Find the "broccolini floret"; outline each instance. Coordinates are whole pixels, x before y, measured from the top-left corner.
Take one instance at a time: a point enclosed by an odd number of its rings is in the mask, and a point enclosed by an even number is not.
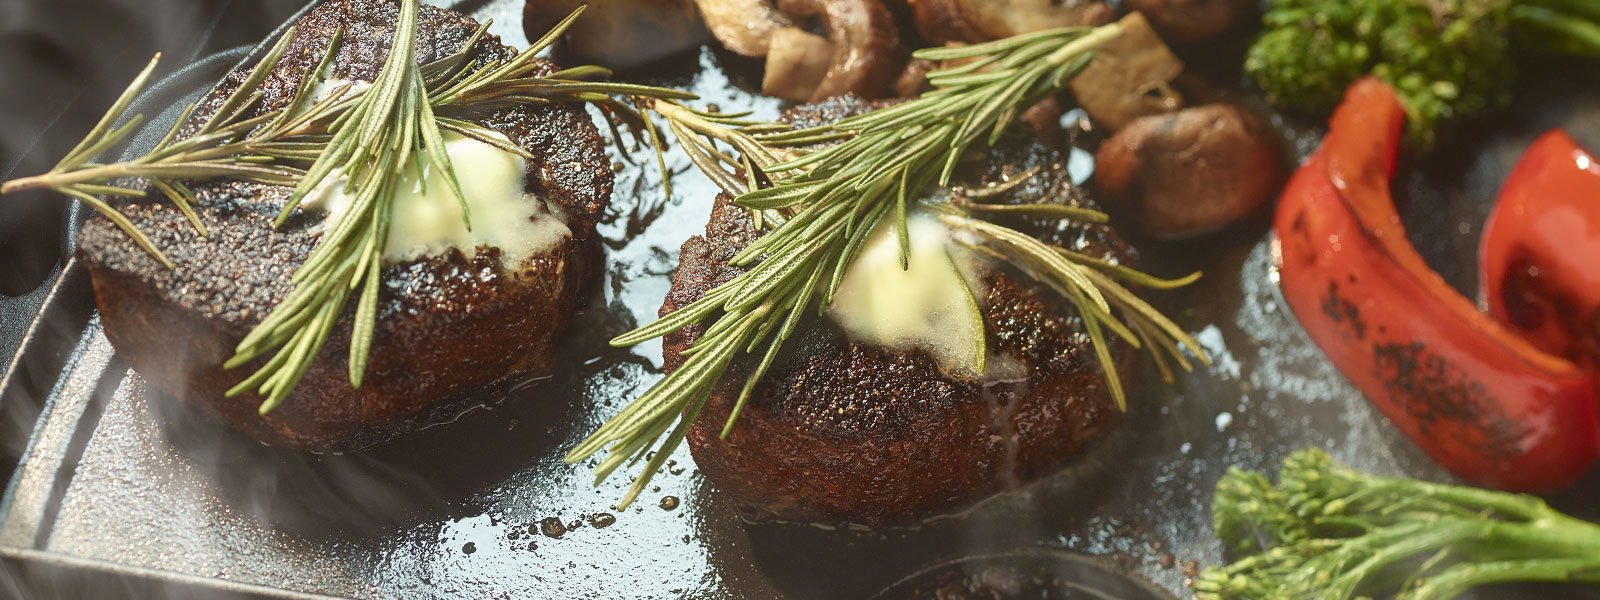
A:
[[[1338,103],[1346,86],[1370,71],[1394,87],[1406,106],[1412,139],[1430,146],[1436,129],[1446,123],[1499,108],[1509,103],[1513,71],[1513,41],[1518,49],[1600,57],[1600,2],[1593,0],[1271,0],[1263,19],[1264,29],[1246,55],[1245,70],[1270,103],[1319,115]]]
[[[1240,555],[1229,565],[1206,569],[1192,585],[1198,600],[1245,599],[1345,599],[1393,594],[1396,599],[1450,599],[1473,587],[1495,583],[1535,581],[1600,581],[1600,526],[1565,515],[1534,496],[1366,474],[1335,461],[1320,449],[1298,451],[1284,461],[1276,488],[1260,473],[1234,468],[1218,482],[1213,503],[1214,529],[1224,545]]]

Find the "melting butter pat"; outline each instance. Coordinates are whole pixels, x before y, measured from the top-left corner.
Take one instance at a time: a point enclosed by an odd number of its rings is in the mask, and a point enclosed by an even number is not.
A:
[[[440,255],[453,247],[472,257],[479,247],[500,248],[502,261],[510,266],[571,236],[569,227],[541,199],[525,192],[526,160],[519,155],[453,132],[443,132],[444,145],[469,210],[471,230],[463,223],[459,200],[453,195],[445,178],[438,175],[425,155],[420,157],[422,175],[419,181],[415,164],[404,169],[395,195],[389,235],[382,259],[389,264]],[[305,208],[327,210],[326,223],[330,228],[347,209],[354,197],[347,188],[348,176],[336,169],[305,199]]]
[[[977,360],[980,352],[981,318],[971,292],[982,292],[977,255],[953,241],[951,231],[933,216],[918,211],[907,216],[910,239],[907,268],[902,270],[898,226],[888,218],[871,233],[854,262],[850,265],[827,312],[851,339],[899,350],[921,349],[926,351],[947,371],[977,378],[982,373]]]

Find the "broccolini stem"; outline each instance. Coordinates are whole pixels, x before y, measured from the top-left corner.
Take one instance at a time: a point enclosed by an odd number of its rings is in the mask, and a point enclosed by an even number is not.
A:
[[[1461,564],[1449,568],[1429,578],[1416,588],[1397,595],[1395,600],[1413,600],[1455,598],[1473,587],[1511,581],[1528,582],[1575,582],[1600,583],[1600,556],[1592,557],[1515,560]]]
[[[1548,52],[1600,58],[1600,22],[1600,14],[1594,16],[1578,15],[1568,11],[1566,6],[1558,7],[1530,3],[1511,6],[1509,15],[1521,41]],[[1591,7],[1586,10],[1600,13],[1600,8]],[[1549,2],[1549,4],[1568,4],[1564,2]]]
[[[1229,565],[1207,569],[1193,584],[1197,599],[1208,600],[1227,598],[1311,598],[1339,600],[1398,592],[1399,599],[1445,599],[1482,584],[1527,581],[1575,581],[1600,583],[1600,526],[1559,513],[1537,497],[1361,473],[1337,462],[1321,450],[1298,451],[1286,459],[1276,487],[1258,473],[1233,469],[1219,482],[1213,504],[1216,531],[1228,547],[1247,552]]]
[[[1375,493],[1380,495],[1388,493],[1408,495],[1414,498],[1425,498],[1472,509],[1489,509],[1503,516],[1526,520],[1534,520],[1556,516],[1568,518],[1551,508],[1539,497],[1526,494],[1515,494],[1461,486],[1449,485],[1399,478],[1381,477],[1355,472],[1370,479]]]
[[[1352,565],[1328,583],[1326,592],[1329,597],[1344,598],[1354,597],[1364,583],[1381,574],[1388,566],[1411,557],[1451,547],[1485,535],[1484,523],[1449,520],[1430,523],[1419,522],[1395,527],[1355,538],[1359,543],[1347,544],[1329,555],[1333,560],[1331,566]],[[1365,555],[1365,560],[1352,560]]]
[[[1569,17],[1596,22],[1600,22],[1600,3],[1593,2],[1593,0],[1514,0],[1511,6],[1536,6],[1546,8],[1564,14]]]
[[[1482,539],[1488,551],[1504,556],[1514,554],[1520,557],[1579,557],[1600,559],[1600,526],[1562,515],[1557,518],[1547,519],[1524,523],[1499,521],[1480,521],[1489,524]]]

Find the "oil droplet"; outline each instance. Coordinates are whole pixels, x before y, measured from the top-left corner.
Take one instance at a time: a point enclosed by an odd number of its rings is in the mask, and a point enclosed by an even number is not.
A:
[[[616,523],[616,517],[609,513],[597,513],[590,516],[588,520],[591,526],[597,528],[604,528]]]
[[[463,553],[468,554],[473,554],[476,550],[475,543],[471,542],[467,542],[462,548]]]
[[[542,534],[548,537],[559,539],[567,532],[567,528],[558,517],[547,517],[541,521],[540,526]]]
[[[674,496],[664,496],[661,500],[659,504],[662,509],[670,511],[676,509],[679,504],[679,499]]]

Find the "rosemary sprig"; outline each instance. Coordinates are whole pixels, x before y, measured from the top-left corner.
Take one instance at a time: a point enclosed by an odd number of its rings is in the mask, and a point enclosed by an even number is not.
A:
[[[471,220],[426,98],[421,70],[414,60],[418,1],[402,1],[389,55],[370,88],[329,127],[332,136],[284,205],[275,224],[281,228],[306,196],[337,170],[347,179],[346,192],[354,195],[349,208],[330,225],[305,262],[291,276],[296,287],[236,347],[235,355],[224,364],[225,369],[243,365],[276,349],[276,353],[261,368],[226,392],[230,398],[252,388],[266,399],[258,406],[261,414],[269,413],[292,391],[327,338],[354,290],[360,289],[348,362],[350,385],[359,388],[371,344],[376,315],[380,263],[390,223],[398,173],[412,165],[412,154],[426,155],[462,208],[462,217],[469,229]]]
[[[210,234],[194,209],[195,197],[181,181],[226,177],[277,185],[292,184],[301,172],[292,166],[267,164],[238,158],[245,156],[267,156],[294,151],[284,145],[283,139],[313,133],[304,127],[263,126],[270,118],[239,118],[240,111],[260,98],[252,92],[281,58],[292,35],[292,28],[257,64],[240,87],[225,99],[216,114],[195,134],[183,140],[175,139],[195,105],[187,106],[173,126],[149,153],[129,161],[101,165],[93,161],[122,142],[143,122],[143,114],[132,115],[113,128],[156,69],[161,55],[157,54],[135,78],[81,142],[45,174],[8,181],[0,186],[0,195],[30,189],[51,189],[86,203],[113,222],[139,246],[169,270],[175,266],[124,214],[96,196],[143,197],[149,190],[112,184],[130,178],[142,178],[174,203],[202,236]]]
[[[265,397],[259,411],[266,415],[291,392],[323,344],[354,290],[360,288],[348,358],[349,382],[359,389],[372,344],[377,312],[381,256],[386,245],[398,174],[424,156],[445,179],[461,210],[465,226],[470,229],[470,213],[444,149],[440,128],[445,128],[530,158],[526,151],[495,138],[490,131],[471,122],[470,118],[523,103],[588,102],[601,107],[610,116],[638,123],[644,118],[612,98],[611,94],[633,94],[682,99],[693,95],[654,87],[559,78],[610,74],[597,67],[572,68],[549,77],[530,76],[540,65],[533,57],[556,39],[583,12],[581,7],[545,36],[510,60],[471,68],[466,55],[489,24],[479,28],[456,55],[424,68],[415,63],[417,1],[403,2],[393,46],[382,71],[349,112],[340,116],[330,129],[332,139],[300,181],[276,222],[282,227],[302,199],[335,172],[342,172],[355,198],[294,275],[295,290],[241,341],[226,367],[237,367],[277,349],[271,360],[228,392],[232,396],[252,388]]]
[[[975,216],[991,212],[1099,222],[1106,219],[1103,213],[1056,205],[945,204],[920,208],[917,199],[932,185],[947,186],[958,160],[973,146],[992,146],[1025,108],[1060,91],[1121,28],[1114,24],[1094,29],[1075,28],[1044,31],[966,47],[922,50],[915,55],[935,61],[968,60],[966,64],[928,74],[935,89],[913,100],[808,129],[744,119],[747,114],[721,114],[660,100],[652,103],[697,166],[754,215],[760,227],[771,229],[731,259],[749,270],[658,321],[612,340],[613,346],[633,345],[709,319],[711,324],[686,352],[687,360],[567,454],[569,464],[610,449],[596,469],[597,484],[621,466],[642,460],[665,434],[621,504],[632,502],[680,442],[735,357],[761,351],[759,362],[748,375],[721,433],[726,437],[752,392],[807,309],[825,310],[869,234],[885,219],[905,233],[909,210],[932,210],[946,226],[978,233],[983,253],[1005,260],[1065,297],[1076,307],[1091,336],[1113,397],[1120,407],[1125,403],[1116,365],[1106,346],[1104,329],[1138,347],[1153,347],[1164,376],[1169,373],[1163,353],[1188,369],[1180,344],[1205,361],[1199,345],[1178,327],[1115,280],[1159,287],[1176,287],[1193,281],[1199,274],[1168,282],[1096,258],[1048,244]],[[908,235],[899,236],[902,268],[909,259]],[[738,159],[716,149],[719,141],[738,151]]]
[[[247,116],[262,98],[259,86],[280,61],[294,32],[288,31],[193,135],[176,139],[194,107],[190,105],[159,144],[147,154],[125,162],[98,164],[95,159],[124,140],[143,119],[135,114],[113,128],[156,67],[156,59],[142,71],[87,137],[47,174],[5,182],[0,193],[29,189],[52,189],[87,203],[113,222],[168,269],[176,266],[121,212],[95,195],[142,196],[152,187],[172,200],[203,236],[208,233],[194,206],[196,199],[184,181],[229,178],[296,187],[275,223],[281,228],[303,198],[333,176],[355,197],[350,207],[330,223],[308,259],[293,275],[294,288],[240,344],[225,367],[234,368],[273,352],[264,365],[228,393],[234,396],[252,388],[265,397],[259,409],[264,415],[280,404],[295,387],[344,311],[351,295],[359,290],[349,357],[350,385],[359,387],[373,340],[382,249],[386,246],[394,189],[404,169],[416,167],[424,160],[444,176],[469,228],[471,218],[443,146],[441,130],[450,130],[531,159],[528,152],[497,137],[473,120],[520,104],[586,103],[598,106],[617,132],[616,120],[630,125],[637,140],[653,128],[644,115],[617,97],[687,100],[696,96],[679,90],[587,80],[610,74],[604,68],[583,66],[535,77],[542,64],[534,59],[583,13],[580,7],[532,46],[510,59],[474,65],[470,51],[488,30],[485,22],[455,54],[425,65],[414,63],[418,0],[404,0],[389,56],[372,86],[351,94],[349,85],[307,107],[310,90],[328,66],[341,38],[336,30],[318,64],[304,73],[301,85],[284,107]],[[109,184],[138,177],[150,184],[148,188]]]

